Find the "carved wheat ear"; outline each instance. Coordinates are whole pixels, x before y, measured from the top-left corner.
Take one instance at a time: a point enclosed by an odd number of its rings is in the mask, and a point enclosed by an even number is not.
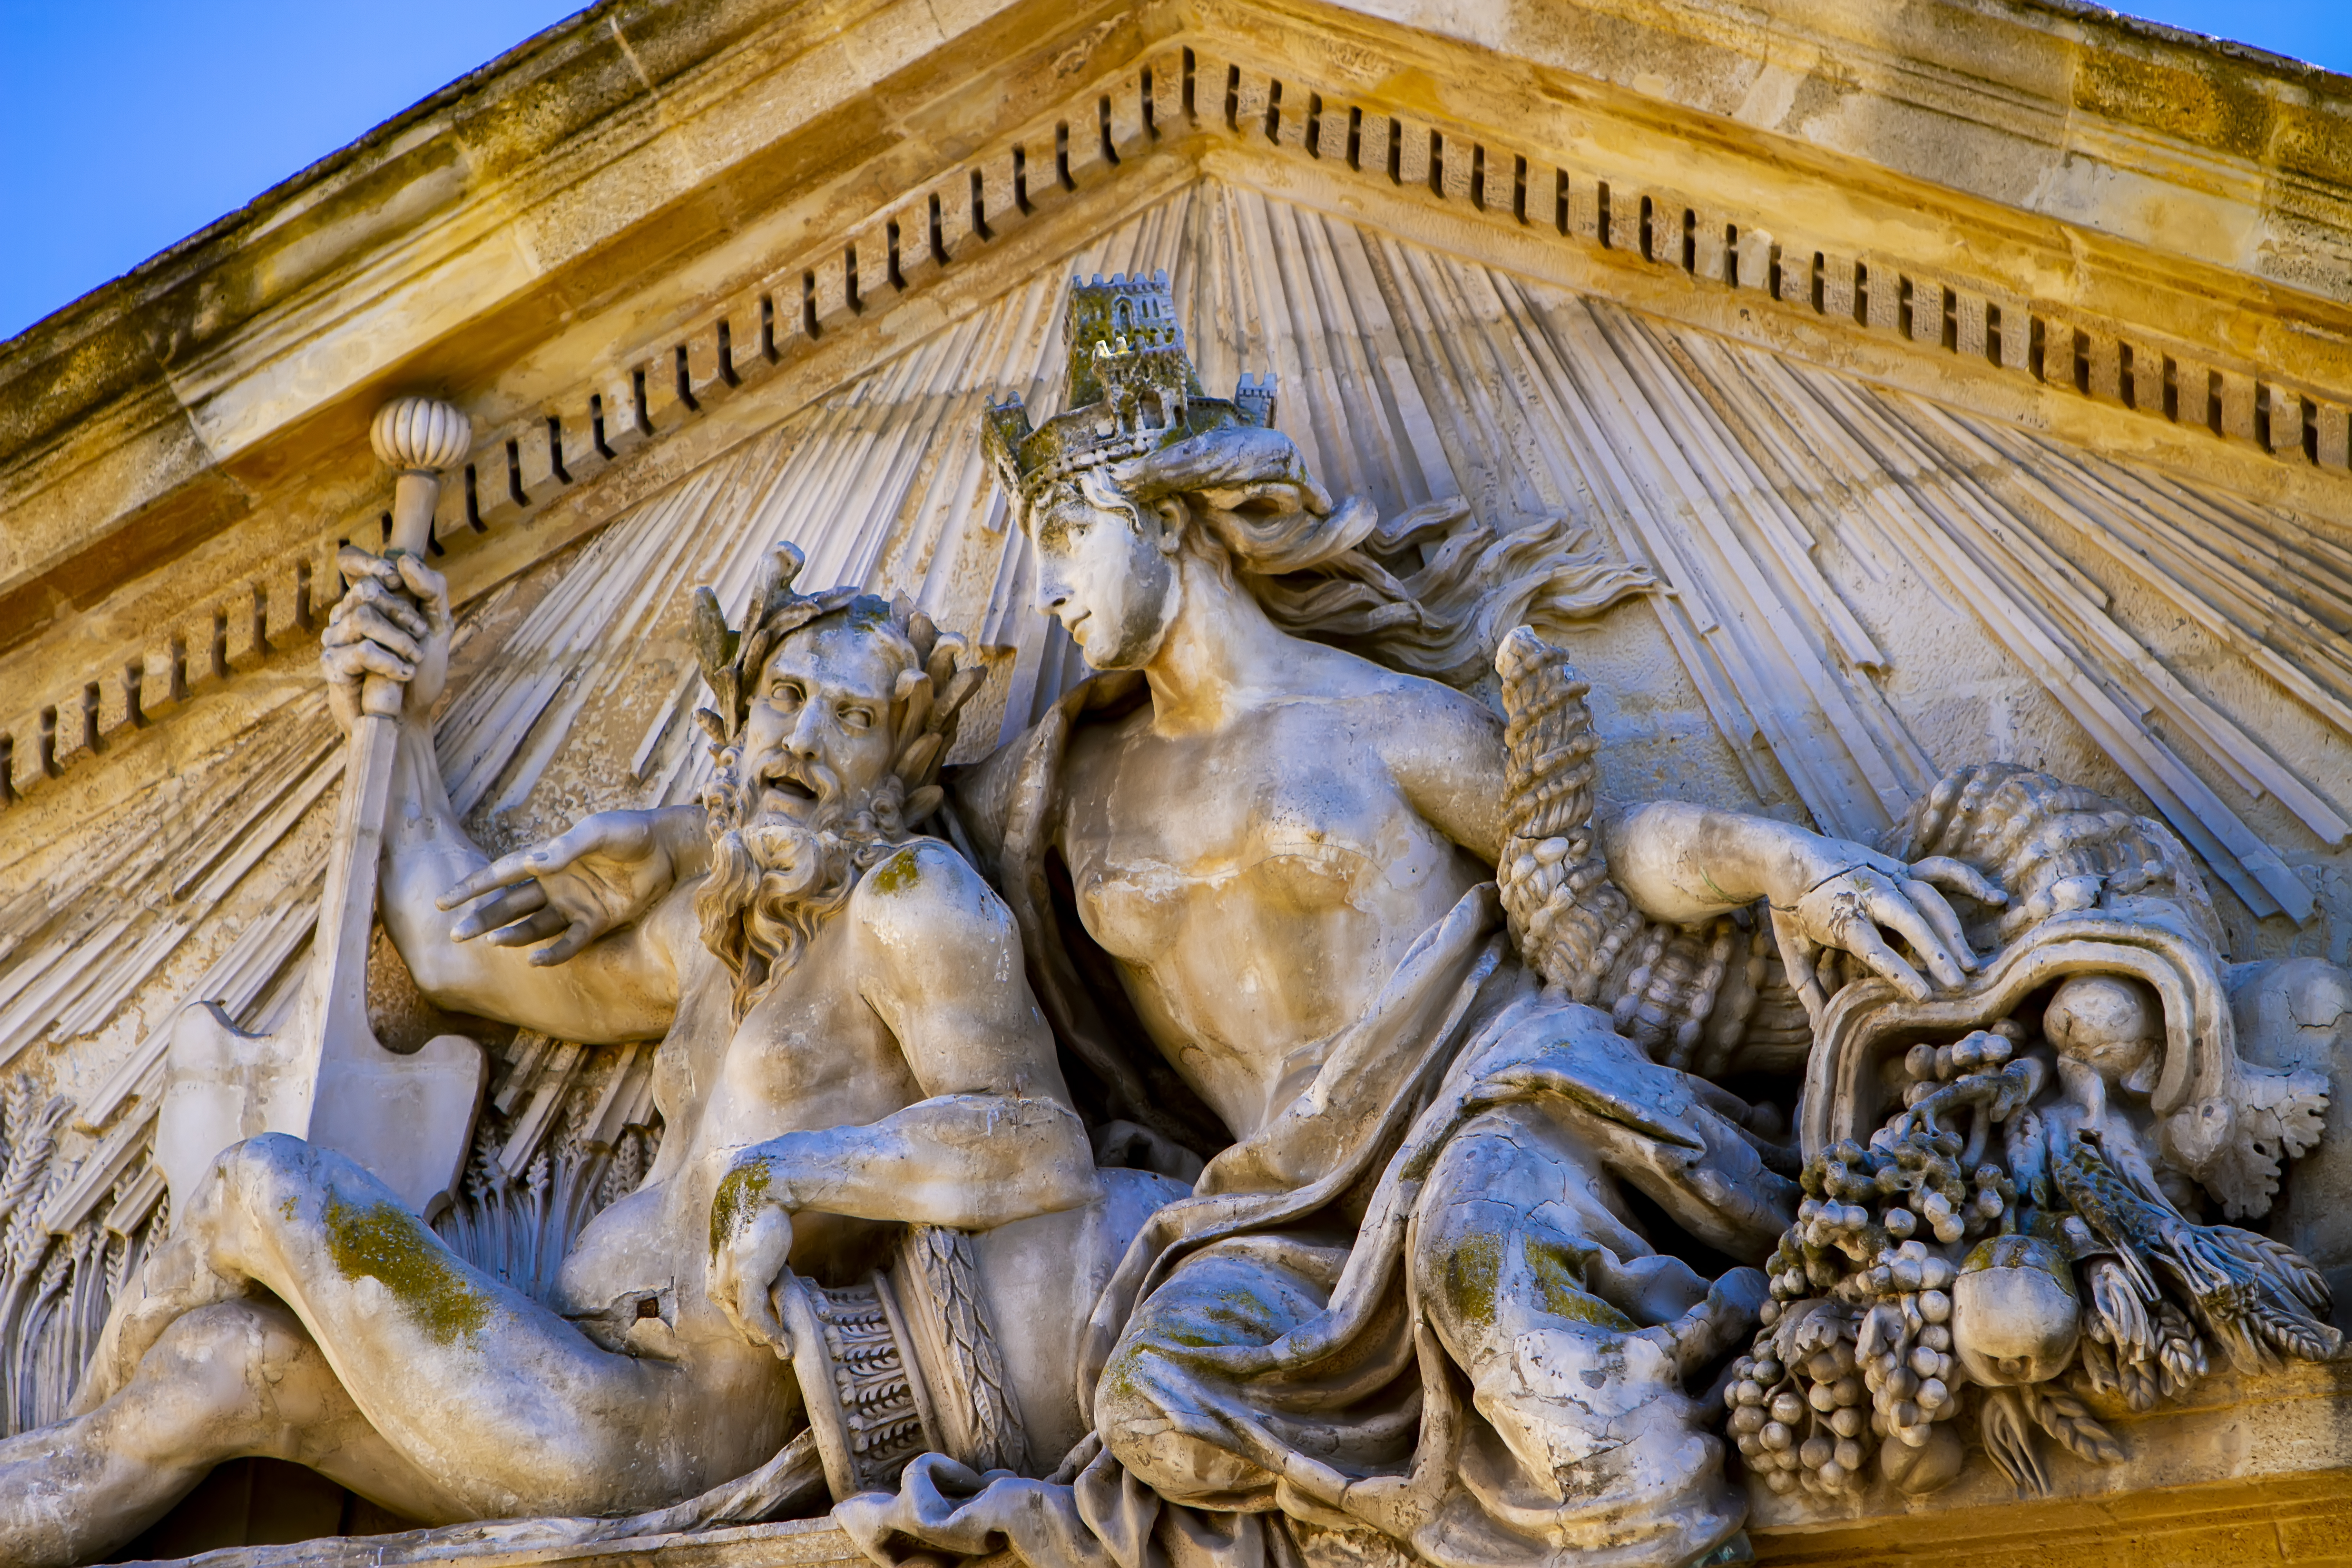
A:
[[[781,596],[789,595],[804,564],[804,557],[799,550],[789,542],[778,542],[762,557],[744,618],[746,631],[756,626]]]

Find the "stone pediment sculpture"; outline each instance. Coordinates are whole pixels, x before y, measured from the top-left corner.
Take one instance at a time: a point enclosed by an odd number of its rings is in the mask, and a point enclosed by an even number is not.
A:
[[[986,411],[982,442],[1035,558],[1036,599],[1104,674],[943,789],[935,781],[982,672],[921,613],[849,588],[800,594],[801,552],[766,554],[736,627],[706,587],[691,613],[712,771],[699,806],[593,816],[548,846],[492,861],[458,825],[425,726],[451,658],[446,586],[414,546],[348,553],[323,657],[338,717],[383,791],[353,836],[381,856],[384,926],[432,1004],[584,1042],[654,1036],[662,1156],[569,1243],[543,1300],[457,1249],[384,1180],[408,1151],[226,1127],[106,1329],[68,1418],[0,1448],[12,1558],[63,1565],[121,1543],[215,1457],[285,1444],[412,1518],[541,1517],[504,1536],[529,1545],[722,1522],[833,1500],[851,1534],[883,1561],[1011,1545],[1038,1568],[1129,1560],[1158,1530],[1252,1561],[1302,1530],[1449,1565],[1574,1555],[1662,1565],[1743,1557],[1742,1504],[1696,1382],[1753,1332],[1721,1378],[1731,1446],[1771,1492],[1934,1491],[1966,1463],[1956,1415],[2013,1480],[2046,1489],[2036,1429],[2085,1460],[2117,1457],[2085,1397],[2145,1410],[2226,1360],[2248,1372],[2335,1354],[2327,1283],[2289,1247],[2194,1215],[2200,1188],[2240,1216],[2268,1207],[2284,1160],[2319,1142],[2327,1079],[2240,1057],[2211,900],[2179,840],[2100,795],[2009,764],[1973,764],[1937,784],[1875,848],[1758,816],[1599,795],[1589,685],[1543,637],[1656,584],[1552,521],[1498,538],[1453,502],[1391,520],[1325,491],[1276,426],[1274,386],[1203,394],[1162,275],[1070,285],[1068,409],[1037,428],[1016,401]],[[1796,1020],[1810,1036],[1793,1147],[1784,1105],[1718,1084]],[[160,1142],[194,1148],[216,1052],[174,1048]],[[1735,1264],[1711,1280],[1664,1243],[1660,1226]],[[280,1391],[261,1413],[244,1391],[268,1366]],[[1493,670],[1500,715],[1462,690]]]
[[[610,36],[662,98],[661,168],[616,153],[666,216],[538,191],[557,154],[492,155],[538,258],[608,222],[631,237],[520,288],[362,374],[374,338],[210,289],[172,375],[256,512],[231,523],[179,491],[104,592],[52,569],[23,648],[1,627],[0,788],[0,1560],[63,1563],[237,1546],[228,1563],[625,1560],[663,1540],[885,1563],[1697,1563],[1962,1540],[1993,1511],[2053,1531],[2070,1505],[2269,1521],[2333,1476],[2352,1268],[2339,1079],[2347,973],[2345,418],[2322,300],[2257,363],[2162,291],[2190,274],[2224,315],[2305,237],[2241,266],[2104,209],[2050,216],[2087,281],[2064,302],[2031,292],[2045,236],[1904,253],[2010,200],[1961,171],[1848,174],[1873,201],[1927,178],[1967,211],[1850,235],[1764,142],[1716,140],[1724,168],[1602,165],[1669,134],[1613,94],[1697,94],[1696,78],[1562,98],[1559,83],[1615,68],[1580,45],[1246,7],[1246,27],[1144,37],[1004,11],[929,44],[849,24],[865,86],[754,92],[801,23],[679,18],[680,53],[602,11],[466,90],[504,104],[521,71],[569,82]],[[405,267],[479,266],[481,197],[405,159],[491,123],[432,107],[358,162],[414,197],[367,210],[432,239],[317,285],[339,310]],[[90,417],[38,465],[0,468],[12,549],[44,550],[58,471],[108,474]],[[785,104],[893,105],[898,151],[843,150]],[[705,101],[768,151],[676,156]],[[261,225],[237,252],[265,294],[299,272]],[[233,1540],[190,1525],[227,1486],[254,1500]],[[264,1521],[269,1490],[320,1500],[298,1530]]]

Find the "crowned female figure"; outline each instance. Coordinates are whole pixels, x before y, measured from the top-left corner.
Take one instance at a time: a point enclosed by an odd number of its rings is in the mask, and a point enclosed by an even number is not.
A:
[[[1976,961],[1934,879],[1989,902],[2000,889],[1952,863],[1915,866],[1779,821],[1672,803],[1622,808],[1592,796],[1592,737],[1572,670],[1533,633],[1643,590],[1647,574],[1588,550],[1565,521],[1498,537],[1451,502],[1382,525],[1363,501],[1333,503],[1274,424],[1270,384],[1204,396],[1160,277],[1073,285],[1068,411],[1034,428],[1018,403],[992,409],[984,438],[1037,558],[1038,595],[1102,673],[956,785],[963,834],[1016,912],[1032,975],[1107,1146],[1198,1177],[1192,1196],[1161,1210],[1126,1256],[1079,1351],[1096,1433],[1056,1492],[918,1461],[898,1496],[845,1508],[850,1527],[884,1556],[915,1542],[970,1551],[1009,1537],[1033,1563],[1068,1557],[1081,1539],[1129,1563],[1187,1541],[1224,1556],[1272,1550],[1263,1532],[1374,1531],[1433,1563],[1688,1563],[1730,1549],[1745,1515],[1684,1382],[1752,1327],[1764,1277],[1744,1265],[1709,1279],[1683,1257],[1759,1262],[1790,1221],[1796,1193],[1778,1122],[1689,1069],[1733,1060],[1745,1034],[1773,1024],[1801,1049],[1816,954],[1836,948],[1916,995],[1960,984]],[[1508,722],[1465,688],[1497,670]]]

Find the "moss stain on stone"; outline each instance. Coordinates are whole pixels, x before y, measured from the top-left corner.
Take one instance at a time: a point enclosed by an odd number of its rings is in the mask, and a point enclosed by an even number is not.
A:
[[[736,1167],[722,1180],[713,1198],[709,1245],[715,1255],[749,1218],[770,1191],[771,1174],[765,1161],[757,1161]]]
[[[331,1196],[325,1216],[330,1258],[345,1279],[373,1278],[380,1281],[402,1308],[436,1343],[452,1344],[459,1335],[478,1333],[487,1325],[494,1301],[464,1275],[415,1217],[392,1203],[381,1202],[355,1207]]]
[[[2226,155],[2258,160],[2267,152],[2273,130],[2273,106],[2263,73],[2238,62],[2212,56],[2153,57],[2125,49],[2085,51],[2075,85],[2078,101],[2102,114],[2192,142]]]
[[[1467,1237],[1451,1249],[1445,1262],[1444,1285],[1448,1300],[1457,1318],[1465,1322],[1484,1326],[1494,1321],[1502,1257],[1501,1238],[1494,1234],[1481,1233]]]
[[[1156,1337],[1161,1344],[1190,1349],[1212,1349],[1266,1343],[1275,1315],[1265,1301],[1244,1289],[1221,1289],[1207,1300],[1188,1303],[1182,1314],[1173,1314]]]
[[[877,893],[887,895],[896,894],[915,887],[921,879],[917,849],[910,846],[887,858],[871,874],[870,881]]]
[[[1585,1289],[1569,1254],[1556,1247],[1529,1243],[1525,1251],[1542,1310],[1554,1316],[1616,1331],[1631,1332],[1637,1325],[1619,1310]]]

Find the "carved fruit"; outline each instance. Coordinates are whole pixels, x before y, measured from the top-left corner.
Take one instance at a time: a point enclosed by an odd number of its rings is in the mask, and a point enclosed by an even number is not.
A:
[[[2042,1030],[2063,1057],[2083,1062],[2106,1081],[2145,1095],[2154,1089],[2164,1033],[2163,1007],[2152,989],[2136,979],[2089,973],[2067,979],[2055,992],[2045,1012]]]
[[[1881,1473],[1907,1496],[1922,1496],[1947,1485],[1958,1475],[1964,1456],[1961,1441],[1948,1426],[1939,1425],[1929,1429],[1925,1440],[1915,1447],[1908,1443],[1889,1443],[1878,1449]]]
[[[1970,1252],[1952,1289],[1951,1331],[1954,1352],[1973,1380],[1992,1388],[2043,1382],[2062,1372],[2074,1354],[2081,1325],[2081,1306],[2067,1260],[2054,1246],[2038,1237],[2014,1235],[1988,1238]]]

